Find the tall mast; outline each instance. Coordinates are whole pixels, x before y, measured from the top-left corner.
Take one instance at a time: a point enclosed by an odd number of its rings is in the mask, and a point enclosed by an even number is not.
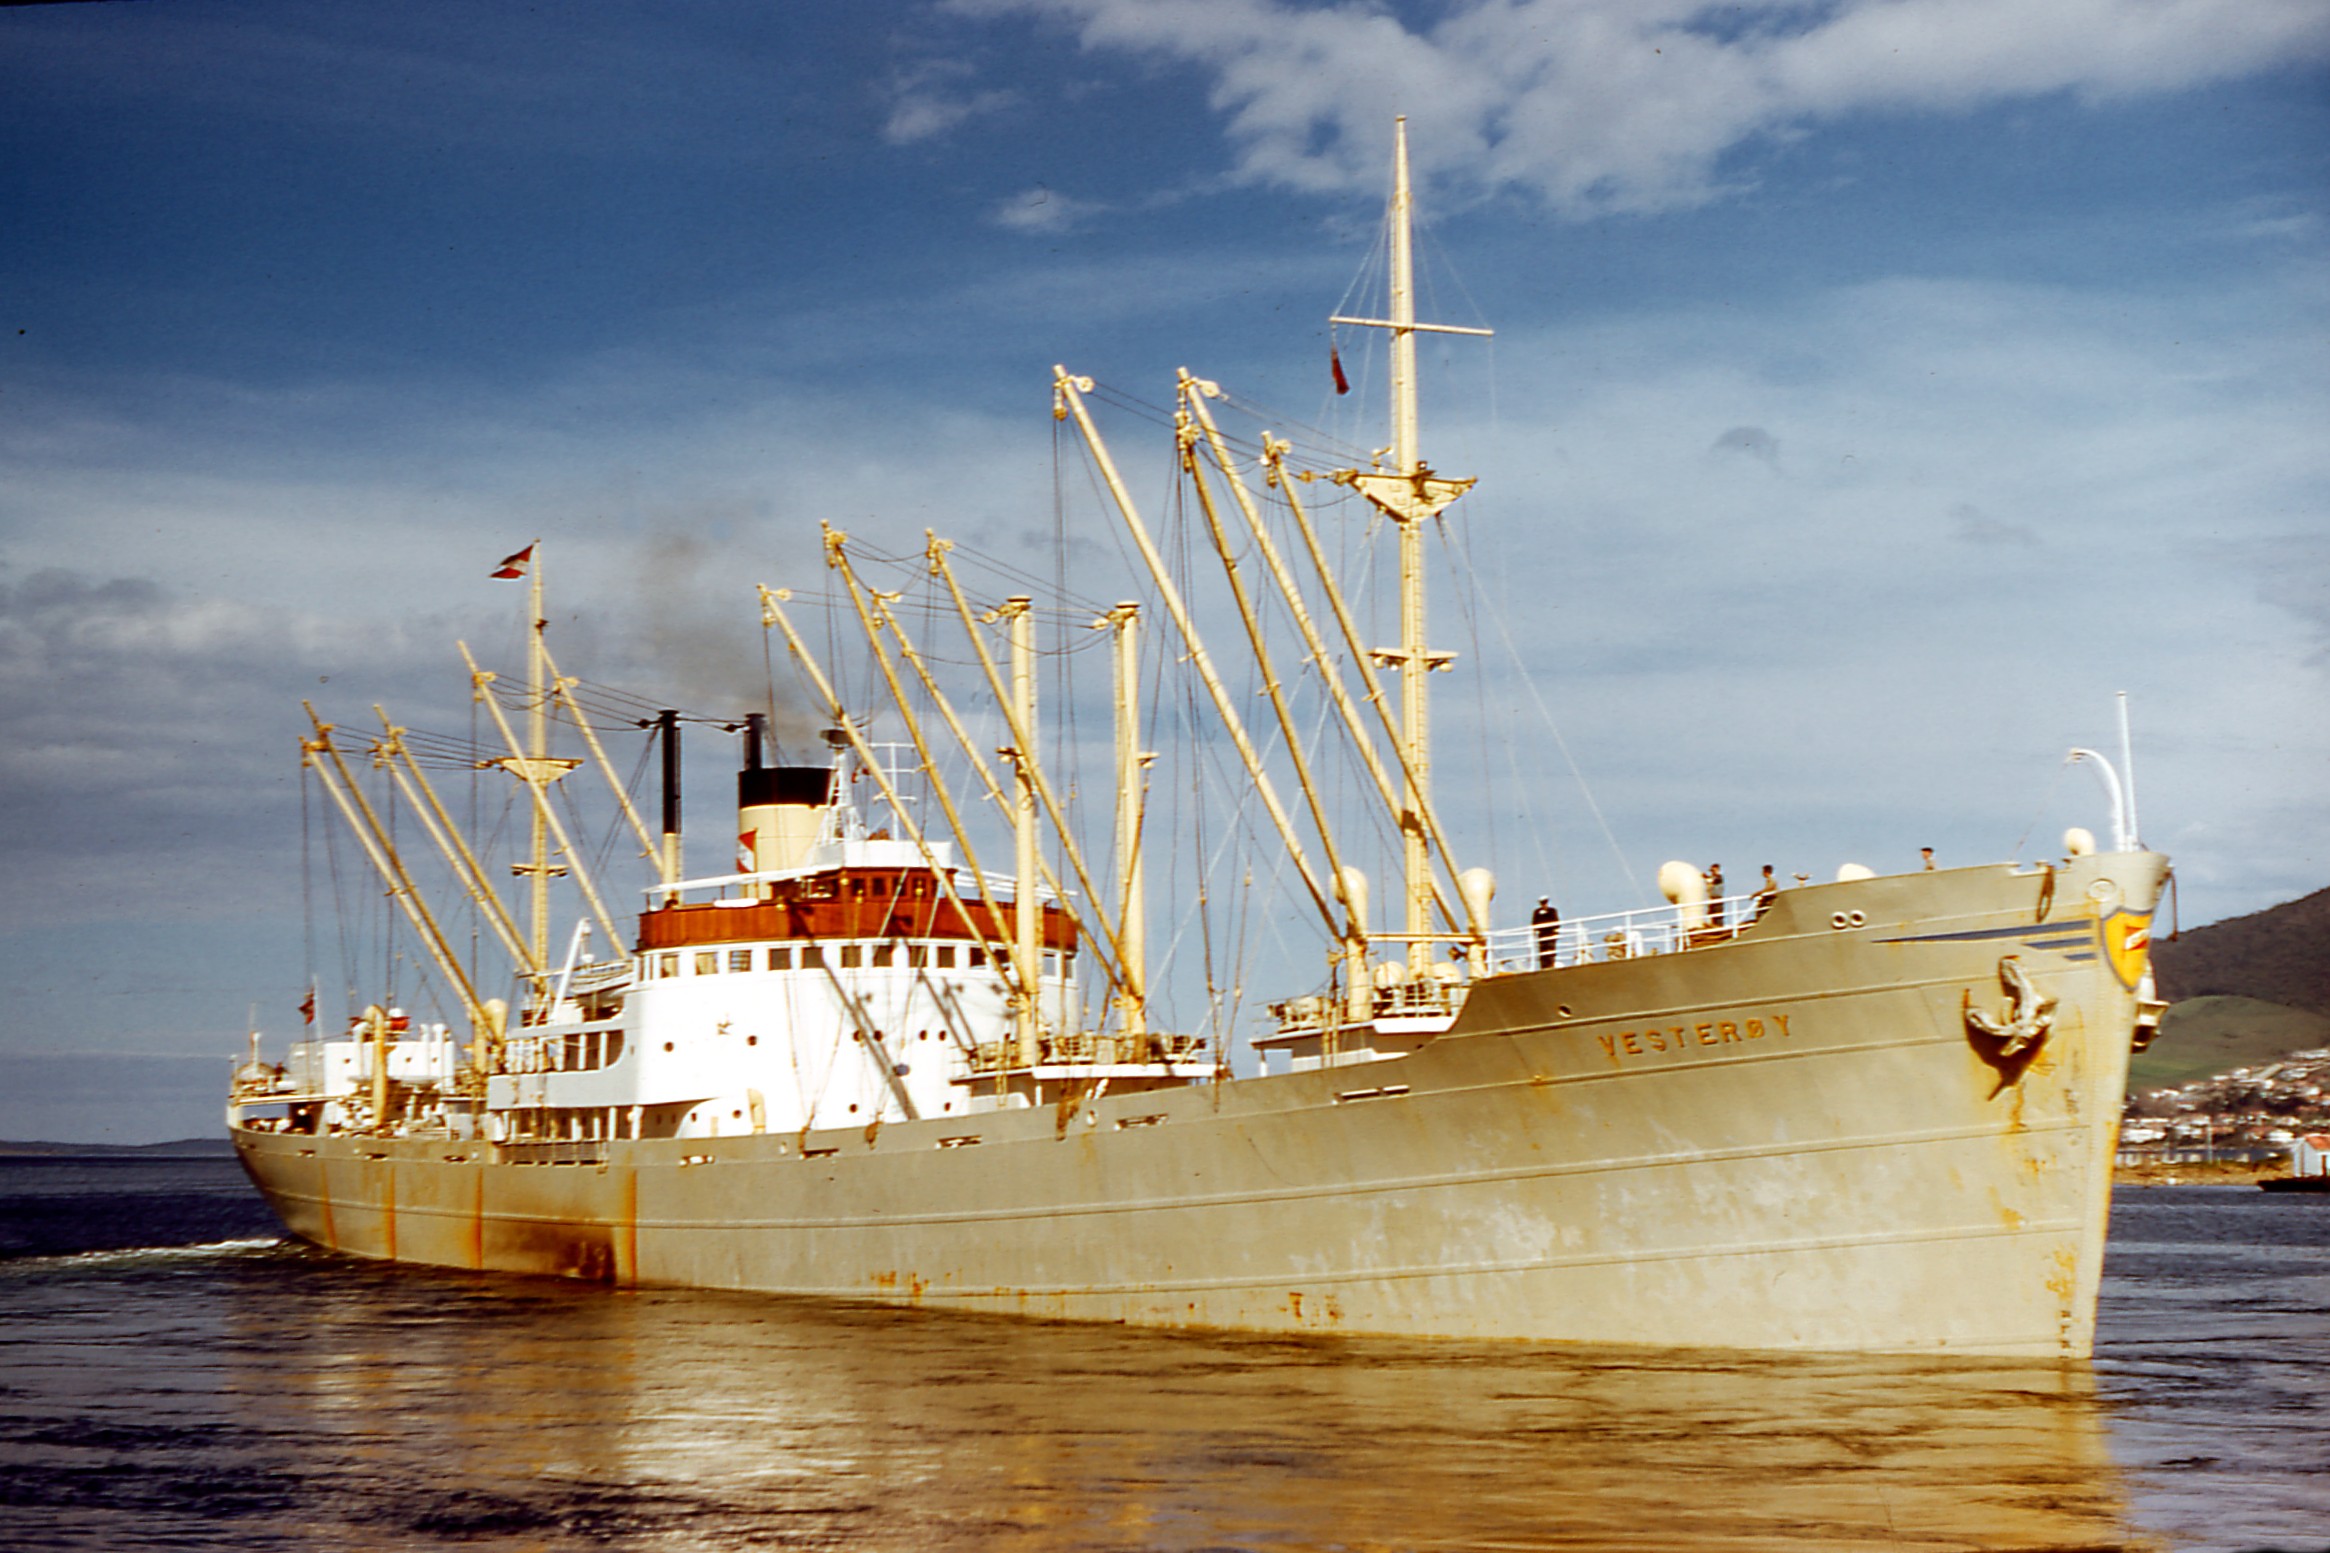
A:
[[[1405,118],[1395,119],[1394,184],[1388,216],[1390,231],[1390,296],[1391,320],[1390,380],[1394,465],[1399,474],[1413,478],[1420,466],[1416,395],[1412,245],[1412,207]],[[1420,583],[1409,565],[1407,534],[1404,528],[1402,552],[1403,615],[1421,629],[1421,598],[1412,610],[1406,607],[1412,578]]]
[[[538,541],[529,573],[529,610],[528,621],[530,705],[528,759],[537,773],[545,769],[548,755],[547,706],[547,674],[543,638],[543,585],[544,557]],[[545,809],[538,803],[531,812],[530,894],[532,951],[535,964],[548,966],[549,871]]]
[[[1402,672],[1401,676],[1405,798],[1401,822],[1406,929],[1411,973],[1420,973],[1431,958],[1431,946],[1422,936],[1430,931],[1431,877],[1422,815],[1429,801],[1429,710],[1423,537],[1425,516],[1416,513],[1398,522]],[[1404,116],[1395,123],[1394,187],[1391,210],[1391,337],[1390,363],[1395,469],[1412,481],[1421,470],[1417,424],[1410,186]]]
[[[497,676],[479,669],[465,642],[456,644],[471,672],[474,700],[484,705],[512,755],[494,763],[508,770],[526,785],[533,799],[535,816],[563,853],[573,861],[573,876],[610,944],[621,943],[621,936],[564,824],[551,809],[550,785],[579,767],[579,760],[540,758],[524,755],[519,737],[489,688]],[[536,953],[546,952],[541,936],[546,925],[547,878],[551,875],[568,873],[567,866],[548,863],[545,859],[535,877],[541,882],[540,912],[535,921]],[[537,843],[539,857],[544,844]]]
[[[1401,673],[1401,739],[1404,797],[1400,826],[1403,840],[1404,922],[1411,975],[1422,975],[1431,958],[1434,893],[1425,816],[1429,803],[1429,704],[1426,674],[1451,663],[1454,654],[1434,651],[1427,646],[1423,532],[1426,525],[1474,482],[1436,478],[1421,457],[1417,421],[1415,336],[1419,331],[1487,335],[1488,330],[1417,324],[1413,309],[1412,202],[1404,116],[1395,121],[1394,185],[1388,215],[1391,249],[1389,319],[1332,317],[1334,323],[1385,328],[1391,333],[1390,386],[1393,437],[1391,470],[1337,472],[1335,479],[1356,489],[1395,522],[1399,534],[1401,639],[1399,647],[1374,650],[1376,661]]]

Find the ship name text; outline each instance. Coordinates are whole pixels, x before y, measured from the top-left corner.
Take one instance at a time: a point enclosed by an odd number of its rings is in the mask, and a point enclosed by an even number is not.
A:
[[[1787,1038],[1790,1034],[1790,1015],[1775,1012],[1766,1016],[1716,1020],[1595,1035],[1596,1040],[1612,1063],[1623,1063],[1627,1057],[1637,1057],[1774,1038]]]

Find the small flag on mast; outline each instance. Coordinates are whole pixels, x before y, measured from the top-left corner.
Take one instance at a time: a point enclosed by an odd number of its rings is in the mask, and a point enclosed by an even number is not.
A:
[[[506,557],[502,560],[498,569],[491,573],[492,577],[499,579],[515,579],[524,577],[533,555],[534,545],[530,544],[521,550]]]
[[[311,1025],[315,1022],[316,1004],[316,990],[312,983],[299,1007],[305,1024]]]
[[[1350,390],[1350,385],[1339,357],[1339,351],[1331,342],[1330,351],[1330,366],[1337,395],[1347,395]]]

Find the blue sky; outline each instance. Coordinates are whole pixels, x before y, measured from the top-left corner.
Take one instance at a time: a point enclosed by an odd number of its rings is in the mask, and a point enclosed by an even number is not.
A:
[[[379,698],[407,722],[466,729],[454,636],[512,663],[511,597],[480,564],[544,535],[568,669],[723,716],[764,685],[751,582],[815,584],[818,519],[902,552],[931,524],[989,550],[1042,549],[1054,531],[1053,361],[1161,403],[1179,365],[1368,446],[1381,386],[1333,399],[1324,320],[1368,262],[1395,112],[1409,114],[1425,209],[1427,310],[1499,337],[1427,349],[1426,441],[1439,468],[1483,477],[1456,512],[1446,564],[1481,581],[1478,615],[1444,591],[1435,629],[1466,656],[1439,691],[1446,795],[1516,911],[1544,889],[1578,912],[1634,905],[1665,856],[1796,871],[2042,855],[2066,823],[2105,824],[2069,745],[2112,745],[2112,692],[2133,696],[2146,839],[2174,854],[2188,923],[2256,909],[2324,884],[2330,654],[2329,310],[2330,10],[2274,0],[1904,0],[1721,7],[1586,0],[1439,7],[979,0],[927,5],[287,6],[151,2],[0,7],[0,878],[0,968],[17,991],[0,1043],[0,1136],[166,1136],[210,1125],[209,1082],[151,1079],[233,1049],[252,1001],[278,1040],[306,977],[299,866],[298,698],[354,725]],[[147,1075],[123,1108],[55,1088],[59,1055]],[[1093,538],[1073,582],[1085,597],[1118,597],[1114,542]],[[1118,455],[1160,494],[1164,444],[1130,423]],[[711,834],[726,751],[698,745],[691,784]],[[1295,936],[1287,982],[1255,996],[1305,990],[1315,951]]]

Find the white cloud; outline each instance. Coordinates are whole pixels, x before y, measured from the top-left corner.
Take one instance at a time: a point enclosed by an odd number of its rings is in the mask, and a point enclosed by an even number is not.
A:
[[[141,578],[49,569],[0,580],[0,843],[16,888],[0,907],[0,928],[119,911],[126,880],[146,911],[231,913],[252,860],[278,857],[293,833],[281,820],[294,787],[300,697],[319,693],[318,663],[342,669],[338,692],[358,714],[415,661],[416,643],[395,614],[272,609],[179,590]]]
[[[1379,187],[1390,115],[1412,116],[1418,169],[1463,190],[1527,189],[1571,213],[1688,207],[1722,192],[1727,151],[1854,112],[1948,112],[2063,91],[2094,98],[2172,91],[2330,55],[2330,9],[2312,0],[1980,0],[1764,0],[1713,9],[1699,0],[1477,0],[1415,29],[1371,5],[1301,6],[1280,0],[955,0],[964,12],[1034,12],[1067,24],[1087,47],[1188,63],[1208,72],[1244,179],[1310,191]]]
[[[925,61],[897,71],[890,84],[891,108],[882,133],[891,144],[905,145],[936,137],[973,118],[1001,111],[1019,102],[1018,93],[1001,89],[969,90],[963,85],[974,73],[967,61]]]
[[[1107,208],[1099,203],[1075,199],[1038,184],[1003,201],[995,208],[992,218],[995,224],[1011,230],[1030,233],[1053,233],[1069,230],[1085,218]]]

